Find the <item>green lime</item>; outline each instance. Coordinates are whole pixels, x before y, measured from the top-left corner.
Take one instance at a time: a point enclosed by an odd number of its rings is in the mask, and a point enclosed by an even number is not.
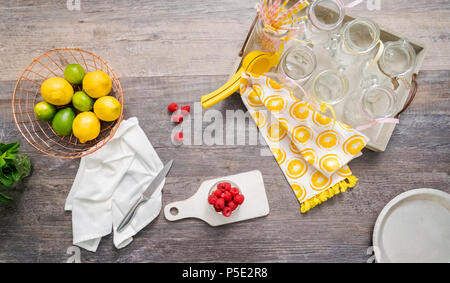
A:
[[[63,109],[58,111],[54,117],[52,122],[52,126],[54,130],[58,135],[63,136],[67,136],[71,134],[72,130],[72,126],[75,115],[74,111],[70,108],[65,108]]]
[[[35,105],[34,112],[37,118],[37,119],[45,121],[51,121],[55,115],[56,111],[56,107],[48,103],[48,102],[43,101],[41,102],[40,102]]]
[[[72,103],[74,107],[78,110],[82,112],[90,111],[93,107],[93,103],[94,103],[93,99],[84,92],[83,91],[79,91],[75,93],[72,98]]]
[[[64,77],[69,83],[77,85],[81,84],[83,79],[85,75],[85,72],[82,66],[78,64],[70,64],[66,66],[64,73]]]

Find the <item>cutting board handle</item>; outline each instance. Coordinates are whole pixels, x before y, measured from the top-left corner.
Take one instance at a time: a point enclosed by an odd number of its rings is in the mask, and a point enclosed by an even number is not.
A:
[[[167,220],[171,221],[175,221],[187,218],[199,218],[199,217],[196,213],[196,211],[192,210],[192,206],[189,201],[189,199],[187,200],[174,202],[169,204],[165,206],[164,211],[165,216]]]

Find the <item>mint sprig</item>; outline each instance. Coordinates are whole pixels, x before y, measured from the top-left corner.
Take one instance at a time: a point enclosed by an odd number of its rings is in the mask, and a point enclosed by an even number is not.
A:
[[[19,154],[19,150],[20,144],[16,142],[14,143],[5,144],[0,142],[0,189],[13,187],[17,182],[31,174],[31,163],[28,157],[24,155]],[[0,191],[0,202],[8,202],[13,199]]]

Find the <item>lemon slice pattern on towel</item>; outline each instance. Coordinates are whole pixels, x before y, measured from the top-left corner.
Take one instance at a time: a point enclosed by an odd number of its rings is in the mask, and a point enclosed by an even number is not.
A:
[[[366,136],[356,130],[317,111],[308,102],[298,100],[292,92],[270,78],[265,76],[255,76],[248,73],[244,73],[241,80],[240,91],[243,101],[262,134],[278,164],[281,168],[296,197],[301,204],[301,209],[303,213],[350,187],[355,186],[357,179],[353,175],[347,164],[353,159],[359,156],[369,140]]]

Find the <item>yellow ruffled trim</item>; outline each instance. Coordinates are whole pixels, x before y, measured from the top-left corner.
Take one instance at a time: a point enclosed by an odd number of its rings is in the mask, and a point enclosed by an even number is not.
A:
[[[355,176],[352,175],[343,180],[335,185],[315,196],[307,200],[301,204],[301,213],[305,213],[311,209],[333,197],[338,194],[342,192],[343,193],[344,192],[349,188],[353,188],[356,184],[358,180]]]

